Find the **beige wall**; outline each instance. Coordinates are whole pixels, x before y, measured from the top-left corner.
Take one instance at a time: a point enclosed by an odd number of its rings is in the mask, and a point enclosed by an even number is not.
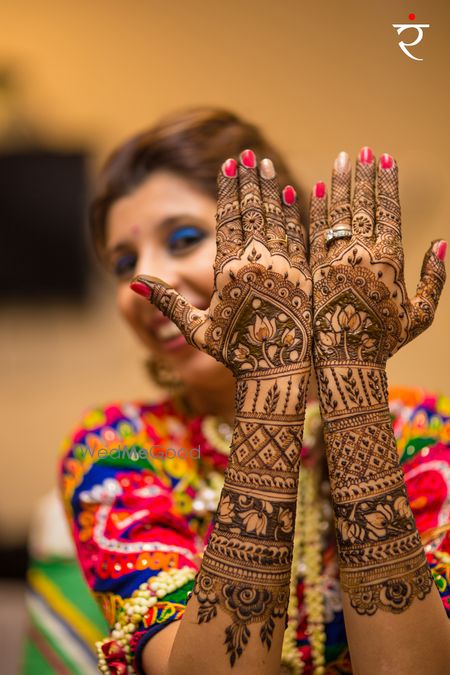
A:
[[[296,0],[172,0],[168,2],[149,0],[13,0],[0,3],[0,64],[14,64],[21,74],[23,102],[33,123],[56,145],[85,143],[94,148],[96,161],[117,141],[174,108],[201,103],[227,105],[259,123],[284,152],[306,186],[328,176],[334,155],[343,148],[355,155],[362,144],[370,144],[377,154],[389,150],[400,163],[408,287],[414,290],[424,253],[431,239],[449,236],[450,190],[448,121],[450,112],[448,83],[450,4],[444,0],[406,2],[346,0],[323,2]],[[1,393],[3,464],[6,468],[0,490],[0,535],[14,540],[23,536],[35,499],[54,482],[56,450],[62,436],[74,424],[84,406],[117,398],[152,394],[143,374],[139,349],[115,316],[111,288],[103,283],[84,311],[68,307],[12,307],[1,309]],[[450,372],[447,343],[450,330],[450,289],[446,289],[433,329],[395,357],[390,366],[391,381],[450,391]],[[425,58],[422,62],[411,61],[400,51],[392,24],[406,22],[408,11],[415,11],[418,22],[432,24],[415,52]]]

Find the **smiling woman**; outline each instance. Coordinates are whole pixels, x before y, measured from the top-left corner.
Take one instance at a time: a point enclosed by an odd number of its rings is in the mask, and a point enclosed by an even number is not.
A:
[[[101,672],[156,675],[250,673],[273,675],[292,673],[339,674],[390,671],[440,674],[448,656],[448,625],[442,604],[450,611],[448,494],[450,401],[414,390],[387,393],[385,361],[406,339],[409,318],[402,274],[398,241],[389,229],[399,226],[396,200],[386,200],[391,209],[370,207],[377,172],[380,186],[397,186],[392,163],[377,166],[371,150],[363,147],[357,164],[356,201],[350,206],[350,172],[347,154],[342,152],[333,171],[332,211],[328,220],[325,184],[317,184],[312,200],[312,267],[307,258],[306,234],[299,219],[298,189],[281,159],[256,128],[223,110],[199,109],[172,116],[118,148],[103,168],[92,210],[92,232],[98,256],[117,279],[117,308],[148,351],[151,375],[168,391],[162,402],[130,401],[110,404],[89,412],[63,444],[61,487],[82,570],[110,626],[110,635],[97,644]],[[442,242],[426,254],[415,333],[431,319],[445,278]],[[323,426],[313,388],[308,389],[314,354]],[[371,239],[376,211],[385,239],[382,246]],[[199,455],[170,456],[170,448],[200,448]],[[429,644],[433,653],[421,670],[415,667]],[[116,458],[113,450],[119,446],[139,451]],[[327,236],[333,225],[344,228],[346,237]],[[397,248],[393,264],[388,257],[394,241]],[[146,452],[161,447],[163,457]]]
[[[155,308],[140,301],[128,288],[132,275],[149,271],[189,297],[197,308],[206,309],[209,305],[213,287],[213,263],[216,253],[216,222],[217,170],[228,154],[236,156],[250,145],[260,157],[269,156],[276,162],[279,179],[299,189],[280,155],[266,140],[255,126],[224,110],[199,108],[167,117],[160,124],[130,140],[111,156],[101,174],[91,213],[91,226],[93,238],[99,257],[118,278],[117,300],[120,313],[149,350],[148,365],[150,373],[158,384],[176,389],[182,385],[189,405],[194,401],[198,412],[211,412],[232,421],[234,413],[232,398],[233,380],[226,368],[186,343],[178,328]],[[228,396],[223,395],[223,386],[229,390]],[[206,393],[208,401],[202,400]]]

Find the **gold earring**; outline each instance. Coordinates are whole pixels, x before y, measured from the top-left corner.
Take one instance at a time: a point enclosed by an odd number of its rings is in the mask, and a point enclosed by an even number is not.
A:
[[[172,393],[179,392],[184,388],[184,384],[178,372],[165,361],[159,358],[148,357],[144,363],[147,372],[153,381],[160,387],[168,390]]]

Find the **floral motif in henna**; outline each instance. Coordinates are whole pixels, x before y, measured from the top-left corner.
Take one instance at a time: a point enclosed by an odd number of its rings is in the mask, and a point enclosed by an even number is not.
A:
[[[397,613],[404,611],[414,598],[423,599],[432,589],[432,580],[410,506],[398,457],[389,414],[385,365],[390,356],[431,324],[445,278],[444,265],[431,250],[426,256],[416,297],[413,301],[408,300],[404,279],[396,169],[382,174],[376,209],[374,193],[374,166],[358,164],[355,193],[352,209],[349,204],[349,175],[333,175],[335,192],[330,213],[331,226],[343,222],[353,212],[352,223],[353,235],[350,241],[338,241],[326,252],[320,239],[326,226],[326,216],[318,203],[313,204],[313,237],[312,260],[314,287],[314,355],[325,434],[339,553],[341,584],[358,614],[372,615],[379,609]]]
[[[291,571],[293,539],[304,408],[304,393],[309,376],[311,311],[309,295],[286,277],[255,263],[240,269],[221,291],[220,302],[213,311],[210,326],[204,338],[209,353],[219,360],[232,364],[237,379],[236,394],[237,411],[229,464],[213,530],[193,590],[199,604],[199,622],[209,621],[216,616],[219,607],[231,616],[232,622],[226,627],[225,643],[232,666],[241,655],[250,638],[252,624],[259,626],[258,635],[263,644],[270,648],[276,619],[286,619]]]
[[[276,624],[287,617],[291,571],[294,527],[305,402],[311,363],[312,284],[296,205],[282,205],[277,179],[260,180],[255,171],[240,166],[238,178],[232,180],[220,175],[217,220],[217,253],[214,271],[214,290],[208,311],[197,310],[160,279],[138,276],[136,280],[151,286],[151,301],[179,326],[188,342],[226,365],[236,376],[236,415],[229,462],[214,524],[190,598],[196,598],[198,623],[210,622],[221,613],[226,615],[225,643],[231,666],[241,656],[253,633],[270,649]]]

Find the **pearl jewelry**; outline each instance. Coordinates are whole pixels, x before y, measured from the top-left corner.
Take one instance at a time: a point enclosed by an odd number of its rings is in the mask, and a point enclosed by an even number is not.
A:
[[[301,466],[299,480],[290,592],[290,598],[288,608],[288,623],[284,636],[281,662],[295,675],[302,675],[304,667],[301,653],[297,646],[296,633],[299,613],[297,591],[297,575],[304,575],[304,599],[308,626],[307,633],[310,641],[313,666],[313,675],[324,675],[326,635],[324,625],[324,614],[321,573],[322,558],[320,533],[321,517],[320,507],[317,506],[319,477],[317,466]],[[320,413],[318,404],[306,408],[305,431],[309,432],[304,439],[308,441],[308,447],[314,447],[317,443],[320,430]]]
[[[108,656],[107,646],[110,645],[113,653],[109,660],[124,662],[124,655],[128,675],[136,674],[132,666],[133,659],[130,644],[133,634],[140,626],[145,615],[156,602],[175,590],[183,587],[186,583],[194,578],[196,573],[195,569],[186,566],[180,569],[172,569],[160,572],[148,582],[140,584],[139,588],[135,590],[129,599],[124,600],[119,619],[115,624],[110,637],[96,643],[98,658],[98,666],[100,671],[109,674],[111,672],[107,664]],[[107,651],[102,651],[105,646]]]

